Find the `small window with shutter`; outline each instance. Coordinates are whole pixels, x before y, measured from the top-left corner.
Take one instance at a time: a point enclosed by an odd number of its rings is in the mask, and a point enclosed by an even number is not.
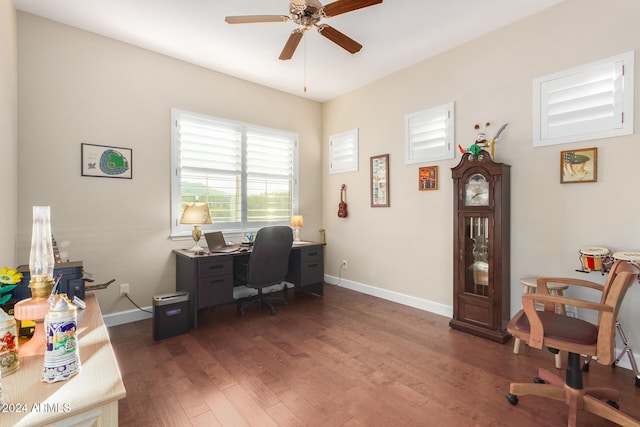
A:
[[[330,137],[330,173],[337,173],[357,171],[359,167],[358,160],[358,129],[356,128]]]
[[[454,102],[445,104],[405,116],[405,163],[410,164],[428,162],[439,160],[454,158]]]
[[[630,52],[535,79],[533,83],[533,146],[536,147],[625,135],[633,133],[634,59],[634,51]]]

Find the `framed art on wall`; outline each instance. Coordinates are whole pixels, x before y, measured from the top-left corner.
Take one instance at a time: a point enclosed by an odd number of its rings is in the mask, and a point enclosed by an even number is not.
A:
[[[89,144],[81,143],[81,176],[116,178],[132,179],[132,149],[127,148]]]
[[[371,196],[371,207],[390,207],[389,194],[389,154],[370,157],[370,174]]]
[[[438,166],[429,166],[425,167],[419,167],[419,174],[418,187],[420,191],[437,190],[438,188]]]
[[[597,182],[597,147],[583,149],[561,151],[560,160],[560,183],[576,183]]]

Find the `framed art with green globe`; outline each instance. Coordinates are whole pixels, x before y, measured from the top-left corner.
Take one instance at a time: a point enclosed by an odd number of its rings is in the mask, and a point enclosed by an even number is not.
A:
[[[81,175],[84,176],[132,179],[132,149],[120,147],[98,145],[81,143]]]

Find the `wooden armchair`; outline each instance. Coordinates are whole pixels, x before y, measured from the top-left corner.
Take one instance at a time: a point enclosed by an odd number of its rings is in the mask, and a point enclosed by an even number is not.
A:
[[[560,296],[546,294],[546,278],[541,278],[537,281],[539,294],[524,294],[522,300],[523,308],[511,319],[507,329],[513,336],[529,343],[530,347],[541,349],[545,347],[558,351],[568,351],[568,364],[566,370],[566,380],[545,369],[540,368],[533,383],[511,383],[507,399],[513,405],[518,404],[518,396],[527,395],[535,395],[565,402],[569,407],[568,426],[576,426],[578,410],[585,410],[622,425],[640,426],[640,422],[619,411],[617,403],[619,391],[609,388],[584,388],[579,355],[597,356],[597,363],[610,366],[615,359],[614,350],[615,342],[616,320],[623,298],[627,290],[634,282],[638,275],[638,269],[627,261],[617,260],[611,270],[610,276],[602,290],[602,300],[598,303]],[[583,320],[555,313],[555,304],[565,304],[598,311],[599,315],[597,326]],[[568,284],[593,288],[594,283],[573,279],[565,279]],[[543,311],[537,311],[535,307],[537,301],[545,306]],[[547,281],[560,282],[559,277]]]

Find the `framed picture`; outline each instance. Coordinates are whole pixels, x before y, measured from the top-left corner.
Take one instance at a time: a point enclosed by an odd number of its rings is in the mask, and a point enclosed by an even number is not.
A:
[[[588,148],[584,149],[560,151],[560,183],[574,183],[597,182],[597,148]]]
[[[390,207],[389,196],[389,154],[370,157],[370,173],[371,195],[371,207]]]
[[[81,176],[116,178],[132,179],[132,149],[119,147],[97,145],[81,143]]]
[[[438,190],[438,166],[429,166],[425,167],[419,167],[418,187],[419,191]]]

